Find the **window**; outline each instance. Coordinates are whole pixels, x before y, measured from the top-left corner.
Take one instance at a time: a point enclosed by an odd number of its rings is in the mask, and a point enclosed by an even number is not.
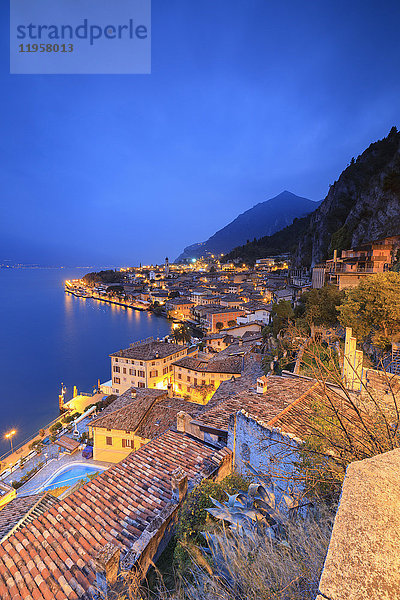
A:
[[[187,381],[190,382],[191,378],[190,376],[187,376]]]
[[[120,384],[120,378],[116,377],[114,377],[114,383],[119,384]]]
[[[156,370],[150,371],[150,375],[149,373],[150,378],[153,378],[158,376],[158,371]]]
[[[106,445],[110,445],[111,447],[112,443],[112,438],[111,436],[107,436],[106,439]]]
[[[206,382],[204,381],[206,380],[202,380],[202,385],[204,386]]]
[[[182,379],[182,376],[179,372],[177,376],[178,379]]]
[[[145,376],[145,371],[138,371],[137,373],[138,377],[140,377],[144,378]]]
[[[129,371],[129,375],[134,376],[136,375],[136,369],[130,368]]]
[[[123,368],[123,374],[126,374],[127,370],[126,372],[126,368]]]
[[[163,370],[163,375],[167,374],[169,370],[169,369],[168,367],[164,367]]]
[[[143,382],[138,382],[137,387],[139,388],[143,388],[145,387],[145,383]]]
[[[114,372],[119,373],[120,373],[120,367],[118,366],[114,366],[113,369]]]
[[[125,448],[133,448],[134,446],[133,440],[129,439],[122,439],[122,447]]]

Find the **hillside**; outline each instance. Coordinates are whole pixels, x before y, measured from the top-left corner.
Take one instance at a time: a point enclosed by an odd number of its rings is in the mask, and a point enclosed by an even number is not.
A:
[[[400,232],[400,133],[393,127],[387,137],[372,144],[355,160],[353,159],[330,189],[327,196],[318,208],[304,219],[296,220],[293,224],[271,236],[266,236],[243,246],[236,248],[226,256],[225,260],[239,259],[249,262],[265,256],[287,252],[292,252],[294,265],[313,265],[329,257],[335,248],[340,250]]]
[[[241,214],[231,222],[212,236],[206,241],[188,246],[176,261],[188,258],[197,258],[203,255],[226,253],[235,247],[260,236],[271,235],[292,223],[295,218],[303,217],[315,209],[316,203],[308,199],[300,197],[288,191],[285,191],[275,197],[260,203]]]

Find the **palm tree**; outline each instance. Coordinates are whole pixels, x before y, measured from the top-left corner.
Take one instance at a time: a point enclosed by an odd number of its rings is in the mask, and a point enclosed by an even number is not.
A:
[[[189,328],[185,325],[183,324],[178,327],[174,329],[173,334],[174,337],[177,342],[188,343],[191,341],[191,334]]]

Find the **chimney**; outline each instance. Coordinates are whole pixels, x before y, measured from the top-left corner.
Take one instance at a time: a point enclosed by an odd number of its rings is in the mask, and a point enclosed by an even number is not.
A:
[[[188,487],[188,479],[187,474],[179,467],[171,473],[172,495],[172,502],[180,503],[185,497],[187,493]]]
[[[262,394],[266,393],[268,389],[268,378],[265,376],[264,376],[257,379],[257,393]]]
[[[238,344],[239,346],[243,346],[243,341],[240,337]]]
[[[184,411],[180,411],[177,415],[177,431],[183,433],[190,433],[190,426],[192,419],[192,418],[189,414]]]
[[[131,398],[134,399],[136,398],[137,394],[136,390],[134,389],[132,389],[131,392]]]
[[[112,586],[117,580],[120,562],[120,549],[110,542],[103,546],[94,559],[94,563],[96,575],[96,586],[99,593],[99,598],[102,600],[107,600],[109,586]]]
[[[167,390],[168,398],[172,398],[173,396],[173,387],[171,383],[168,383],[167,388]]]
[[[160,352],[156,351],[155,356],[156,359],[160,358],[159,357],[159,353]]]

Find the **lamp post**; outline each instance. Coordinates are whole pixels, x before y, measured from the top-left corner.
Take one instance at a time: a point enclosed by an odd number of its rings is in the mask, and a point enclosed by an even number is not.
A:
[[[11,448],[11,453],[13,453],[13,444],[12,439],[15,434],[16,434],[16,430],[11,430],[11,431],[6,434],[5,433],[5,438],[10,440]]]

